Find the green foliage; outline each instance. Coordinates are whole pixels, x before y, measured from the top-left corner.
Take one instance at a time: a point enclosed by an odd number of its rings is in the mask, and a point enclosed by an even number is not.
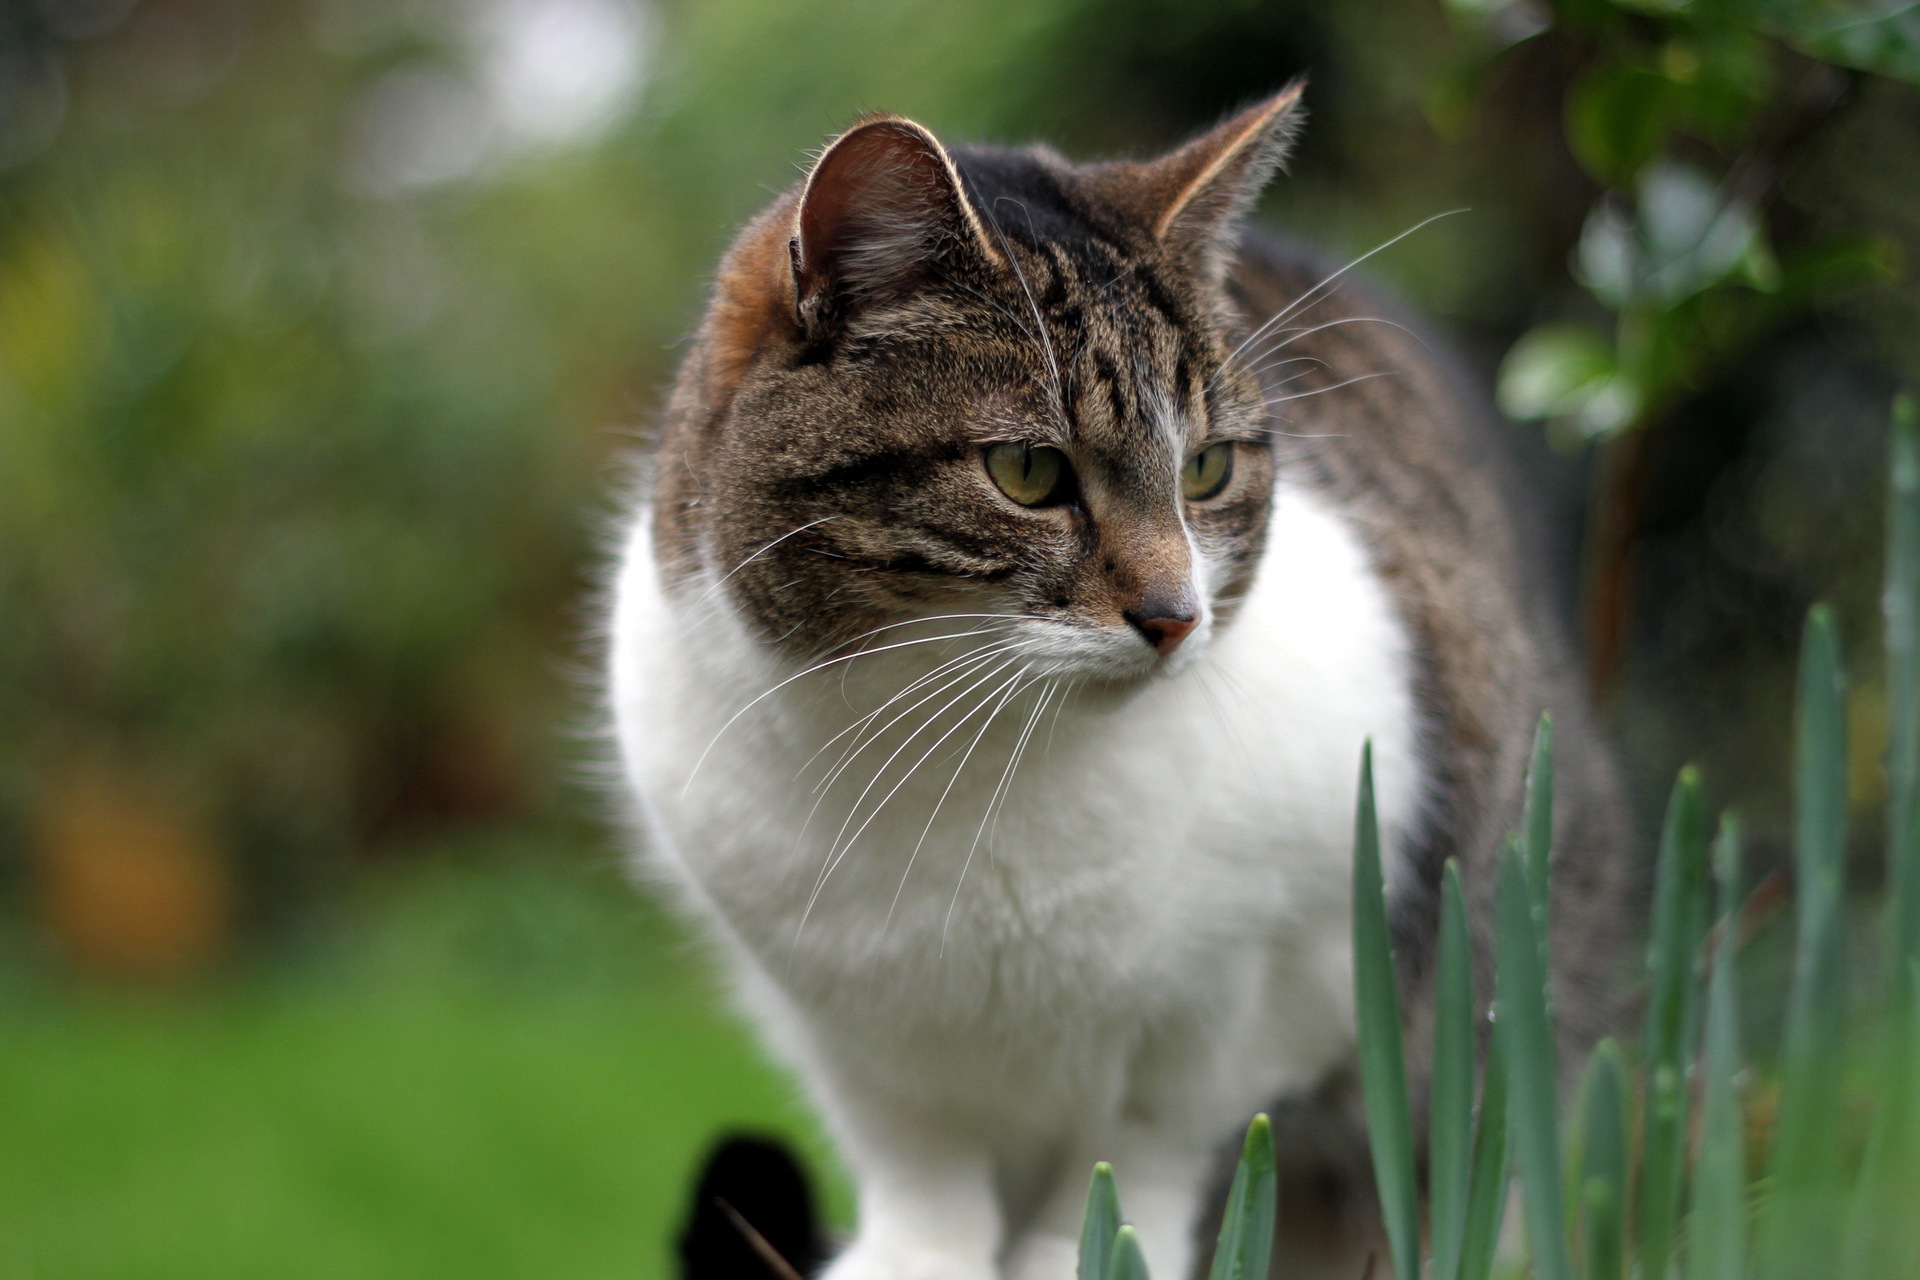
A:
[[[1638,1203],[1640,1246],[1647,1274],[1664,1276],[1680,1208],[1690,1096],[1687,1081],[1695,1018],[1696,991],[1694,959],[1707,924],[1706,813],[1698,771],[1684,768],[1674,787],[1663,829],[1657,868],[1648,963],[1651,992],[1642,1044],[1646,1092],[1643,1101],[1642,1166]]]
[[[1269,1271],[1276,1215],[1277,1171],[1270,1122],[1264,1114],[1255,1116],[1247,1131],[1228,1195],[1208,1280],[1265,1280]],[[1095,1166],[1081,1233],[1077,1271],[1080,1280],[1150,1280],[1135,1228],[1124,1223],[1111,1167],[1103,1162]]]
[[[1689,1280],[1742,1280],[1747,1271],[1746,1158],[1736,1079],[1740,1069],[1738,992],[1735,983],[1735,953],[1738,942],[1741,866],[1740,828],[1733,815],[1723,817],[1713,852],[1718,893],[1718,938],[1713,952],[1708,998],[1700,1149],[1693,1168],[1691,1229],[1686,1274]],[[1647,1275],[1665,1275],[1665,1267],[1647,1264]]]
[[[1876,1070],[1864,1101],[1875,1117],[1865,1156],[1851,1172],[1840,1123],[1850,1075],[1841,921],[1847,783],[1846,680],[1832,611],[1815,605],[1804,632],[1796,741],[1796,950],[1768,1184],[1756,1225],[1747,1163],[1736,961],[1741,931],[1741,834],[1736,819],[1724,815],[1711,852],[1719,922],[1710,940],[1704,803],[1698,773],[1684,769],[1675,785],[1662,838],[1648,964],[1650,984],[1646,1031],[1637,1067],[1608,1039],[1590,1057],[1572,1115],[1562,1118],[1546,956],[1553,763],[1550,727],[1543,721],[1530,767],[1524,839],[1509,835],[1498,857],[1494,933],[1497,1012],[1468,1191],[1461,1191],[1472,1063],[1464,898],[1454,864],[1443,874],[1426,1197],[1433,1280],[1485,1280],[1504,1207],[1499,1191],[1510,1154],[1523,1192],[1531,1276],[1544,1280],[1619,1280],[1672,1275],[1676,1253],[1687,1280],[1739,1280],[1821,1274],[1841,1259],[1848,1280],[1905,1275],[1920,1244],[1910,1205],[1920,1182],[1919,970],[1901,957],[1898,905]],[[1406,1156],[1404,1074],[1397,1071],[1399,1005],[1386,920],[1368,756],[1363,755],[1354,874],[1355,972],[1364,1092],[1390,1243],[1396,1216],[1417,1193]],[[1903,401],[1892,443],[1887,637],[1896,662],[1912,660],[1903,612],[1920,552],[1920,521],[1912,512],[1915,427]],[[1688,1166],[1689,1083],[1697,1060],[1701,1100],[1697,1148]],[[1897,678],[1888,684],[1897,723],[1914,682]],[[1638,1161],[1629,1137],[1633,1096],[1642,1097]],[[1423,1270],[1396,1251],[1396,1275],[1418,1280]],[[1910,803],[1896,780],[1890,803]]]
[[[1584,1245],[1582,1274],[1585,1280],[1623,1280],[1624,1238],[1628,1163],[1625,1070],[1617,1043],[1604,1040],[1590,1059],[1581,1092],[1580,1157],[1577,1181],[1581,1236]]]
[[[1444,867],[1436,974],[1436,1003],[1429,1125],[1428,1175],[1433,1280],[1455,1280],[1459,1276],[1468,1222],[1467,1210],[1471,1189],[1474,1076],[1474,1009],[1470,949],[1463,892],[1457,864],[1450,858]]]
[[[1277,1169],[1270,1123],[1266,1115],[1256,1115],[1245,1137],[1240,1158],[1231,1184],[1209,1274],[1209,1280],[1266,1280],[1271,1255],[1276,1215]]]
[[[1079,1280],[1104,1280],[1112,1263],[1116,1234],[1124,1221],[1111,1166],[1103,1161],[1095,1165],[1090,1185],[1079,1249],[1078,1270]]]
[[[1353,873],[1353,929],[1355,997],[1359,1028],[1360,1073],[1372,1156],[1388,1240],[1397,1275],[1416,1276],[1419,1270],[1420,1243],[1418,1190],[1401,1032],[1401,1017],[1385,902],[1369,742],[1362,753]]]
[[[1425,1201],[1430,1264],[1419,1261],[1421,1191],[1416,1178],[1397,989],[1374,803],[1370,744],[1361,757],[1353,878],[1354,970],[1361,1073],[1377,1185],[1396,1275],[1413,1280],[1487,1280],[1504,1212],[1509,1161],[1521,1184],[1529,1250],[1527,1274],[1539,1280],[1667,1279],[1677,1269],[1689,1280],[1744,1280],[1820,1274],[1841,1259],[1846,1280],[1879,1280],[1907,1273],[1920,1245],[1911,1205],[1920,1175],[1920,966],[1904,960],[1900,881],[1890,896],[1893,950],[1870,1106],[1875,1116],[1865,1156],[1852,1174],[1838,1136],[1849,1071],[1841,921],[1847,790],[1846,679],[1832,610],[1814,606],[1803,639],[1795,756],[1796,956],[1768,1181],[1756,1224],[1747,1161],[1736,959],[1741,939],[1742,830],[1725,814],[1709,851],[1701,777],[1690,767],[1675,782],[1661,841],[1648,960],[1649,994],[1645,1034],[1636,1065],[1609,1039],[1590,1056],[1572,1116],[1561,1117],[1557,1100],[1558,1061],[1546,964],[1554,776],[1551,725],[1543,716],[1530,763],[1522,836],[1508,836],[1498,856],[1494,928],[1496,1011],[1472,1148],[1474,1009],[1464,891],[1454,862],[1442,871]],[[1902,399],[1892,437],[1886,606],[1891,662],[1914,662],[1911,618],[1920,554],[1920,427]],[[1261,1274],[1240,1265],[1243,1221],[1271,1202],[1271,1151],[1260,1119],[1235,1180],[1212,1280]],[[1097,1172],[1083,1247],[1083,1274],[1097,1274],[1118,1208]],[[1900,726],[1920,681],[1910,671],[1889,681],[1890,719]],[[1914,803],[1896,729],[1891,806]],[[1697,1146],[1688,1164],[1689,1099],[1696,1060],[1700,1097]],[[1643,1124],[1637,1153],[1628,1139],[1636,1094]],[[1906,856],[1905,828],[1896,822],[1890,859]],[[1719,921],[1708,934],[1710,877]]]
[[[1614,320],[1610,333],[1582,322],[1548,321],[1525,333],[1510,349],[1498,379],[1501,408],[1515,419],[1544,419],[1562,444],[1606,437],[1651,421],[1789,316],[1890,271],[1885,250],[1870,241],[1839,239],[1798,244],[1783,263],[1770,245],[1759,189],[1746,175],[1772,139],[1767,110],[1794,69],[1784,49],[1920,84],[1920,18],[1909,5],[1890,7],[1786,0],[1776,3],[1666,3],[1661,0],[1559,0],[1526,39],[1557,27],[1578,38],[1585,65],[1564,92],[1564,125],[1568,148],[1604,193],[1591,207],[1574,254],[1573,276]],[[1514,5],[1456,5],[1457,22],[1472,32],[1514,27]],[[1713,157],[1717,172],[1699,167],[1702,154]],[[1490,58],[1512,46],[1495,43]]]

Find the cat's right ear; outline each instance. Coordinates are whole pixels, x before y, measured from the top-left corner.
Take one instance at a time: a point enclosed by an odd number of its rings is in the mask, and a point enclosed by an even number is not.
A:
[[[948,255],[976,255],[990,262],[1002,261],[965,193],[961,177],[949,154],[929,130],[903,117],[879,116],[862,121],[833,141],[820,156],[807,179],[794,214],[788,248],[795,319],[810,336],[820,337],[846,309],[902,296],[934,272]]]

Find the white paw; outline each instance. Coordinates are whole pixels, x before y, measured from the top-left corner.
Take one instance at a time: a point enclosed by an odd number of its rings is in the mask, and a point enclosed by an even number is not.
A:
[[[856,1239],[854,1243],[828,1266],[820,1280],[998,1280],[992,1261],[920,1245]]]
[[[1008,1280],[1073,1280],[1078,1271],[1078,1240],[1057,1235],[1038,1234],[1027,1237],[1016,1247],[1009,1260],[1007,1271]]]

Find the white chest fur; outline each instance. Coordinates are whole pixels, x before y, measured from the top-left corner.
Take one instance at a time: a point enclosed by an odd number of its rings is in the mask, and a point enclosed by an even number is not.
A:
[[[645,865],[723,938],[741,987],[776,1045],[801,1066],[844,1138],[859,1143],[867,1102],[953,1118],[1006,1147],[1020,1134],[1073,1129],[1066,1116],[1140,1105],[1157,1037],[1177,1043],[1178,1109],[1202,1142],[1287,1088],[1303,1087],[1351,1051],[1348,888],[1357,767],[1363,740],[1372,738],[1383,825],[1394,848],[1422,804],[1409,647],[1392,602],[1348,525],[1314,494],[1282,489],[1252,594],[1198,662],[1123,695],[1003,685],[1010,673],[984,661],[882,733],[823,792],[815,787],[860,733],[857,721],[929,664],[913,653],[859,660],[799,678],[747,638],[716,592],[671,598],[658,583],[643,517],[636,520],[617,584],[612,641],[612,706],[621,754],[648,835]],[[982,710],[943,741],[908,735],[945,697]]]

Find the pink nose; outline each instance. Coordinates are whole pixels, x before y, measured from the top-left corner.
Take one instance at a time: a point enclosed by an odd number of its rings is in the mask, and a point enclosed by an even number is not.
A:
[[[1174,651],[1197,624],[1197,617],[1190,613],[1185,616],[1143,616],[1129,611],[1123,616],[1156,650],[1163,659]]]

